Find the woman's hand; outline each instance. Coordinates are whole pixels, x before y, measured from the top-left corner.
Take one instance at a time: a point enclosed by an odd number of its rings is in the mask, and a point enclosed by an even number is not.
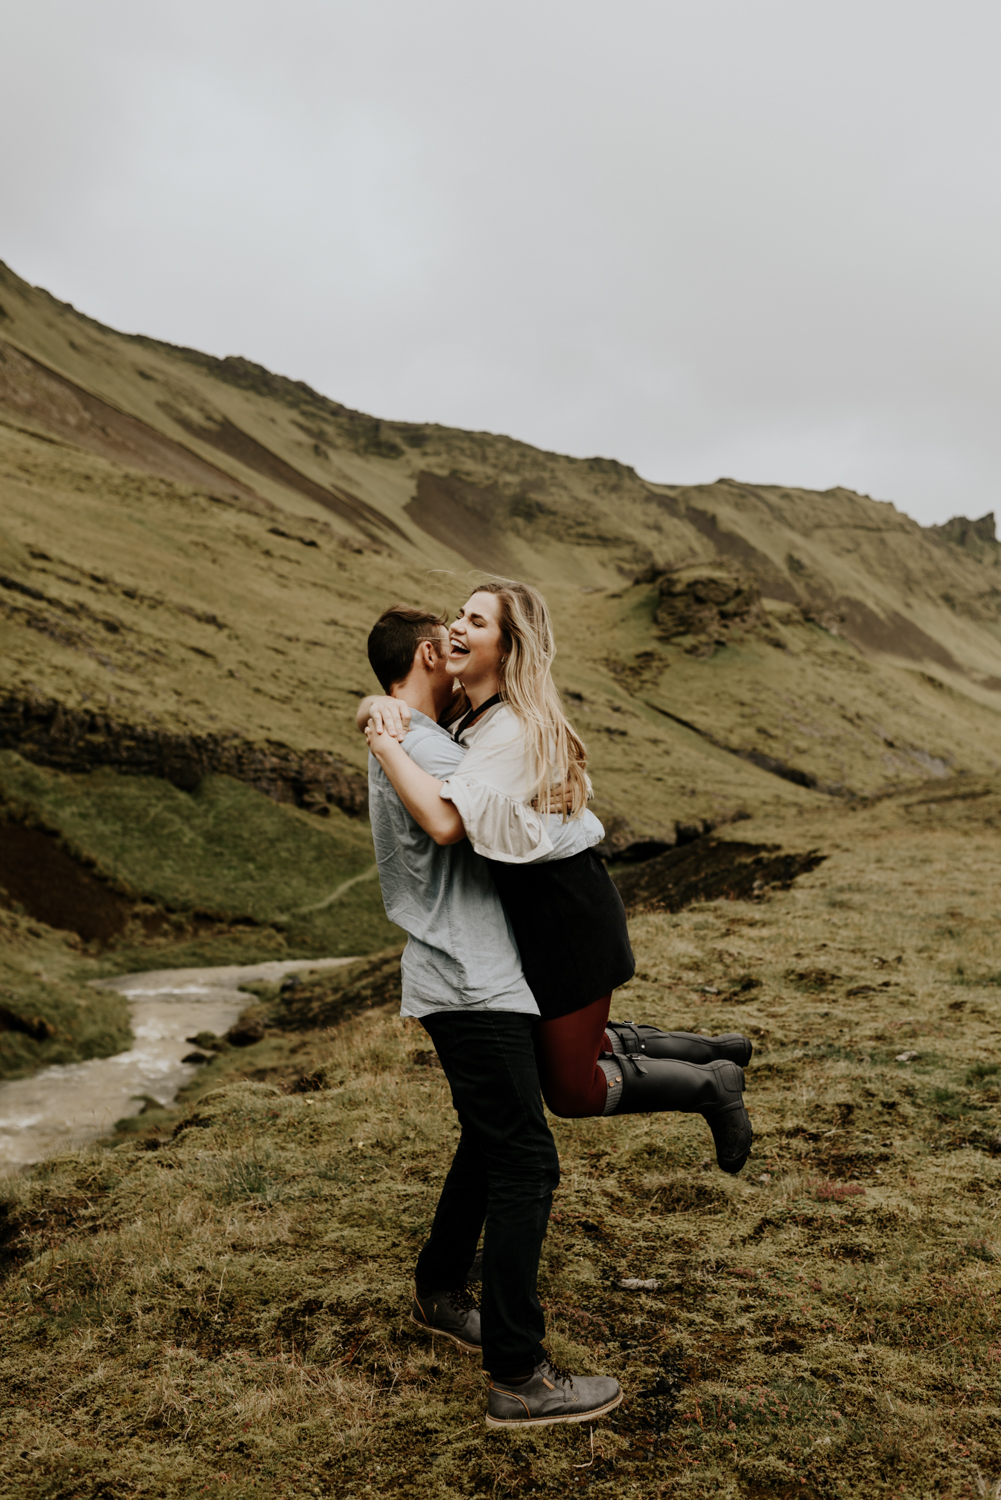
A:
[[[371,715],[365,727],[364,734],[368,748],[380,763],[384,764],[388,758],[392,759],[394,751],[402,755],[405,754],[399,741],[391,732],[388,726],[383,723],[381,716],[377,724],[376,716]]]
[[[451,801],[441,798],[442,783],[414,763],[401,744],[388,733],[376,728],[374,718],[370,718],[365,730],[367,744],[410,814],[436,844],[444,846],[456,843],[465,838],[465,829],[458,811]]]
[[[362,700],[356,716],[357,727],[365,734],[368,723],[373,722],[378,733],[386,733],[396,740],[401,740],[409,730],[411,719],[411,711],[409,705],[401,699],[390,696],[370,695]]]
[[[559,786],[550,789],[549,793],[541,793],[533,799],[531,805],[533,809],[542,815],[559,816],[565,818],[571,816],[571,800],[569,795],[563,787]]]

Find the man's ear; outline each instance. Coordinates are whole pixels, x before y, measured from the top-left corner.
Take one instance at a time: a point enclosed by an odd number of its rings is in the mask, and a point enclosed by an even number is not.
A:
[[[423,640],[418,649],[419,659],[424,669],[428,671],[435,670],[439,656],[434,647],[434,643],[429,640]]]

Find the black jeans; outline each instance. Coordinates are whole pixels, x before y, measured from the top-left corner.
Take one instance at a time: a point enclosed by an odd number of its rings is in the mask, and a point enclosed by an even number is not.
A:
[[[539,1256],[559,1175],[558,1153],[544,1113],[532,1037],[533,1017],[515,1013],[459,1010],[421,1018],[443,1066],[461,1126],[460,1139],[438,1203],[431,1234],[417,1259],[416,1276],[420,1291],[461,1287],[474,1257],[481,1229],[485,1223],[481,1307],[484,1366],[495,1379],[527,1370],[541,1358],[545,1322],[536,1289]]]

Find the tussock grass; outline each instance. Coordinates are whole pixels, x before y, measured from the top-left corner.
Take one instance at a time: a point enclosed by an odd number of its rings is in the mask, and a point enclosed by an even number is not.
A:
[[[808,837],[831,857],[791,890],[757,903],[715,902],[672,916],[641,913],[631,924],[640,970],[616,1011],[697,1030],[747,1030],[757,1049],[747,1073],[756,1152],[736,1180],[715,1169],[708,1132],[697,1116],[553,1121],[563,1167],[540,1278],[553,1357],[583,1372],[616,1372],[628,1397],[614,1417],[593,1427],[488,1435],[482,1424],[483,1379],[474,1362],[428,1342],[408,1321],[410,1277],[456,1133],[443,1074],[425,1064],[426,1034],[384,1004],[325,1028],[338,1015],[335,975],[278,996],[263,989],[255,1011],[273,1019],[264,1041],[211,1062],[175,1112],[109,1146],[49,1162],[6,1185],[2,1458],[4,1492],[48,1496],[419,1496],[434,1499],[544,1495],[903,1497],[993,1495],[1000,1477],[1001,1100],[996,1061],[1001,1018],[996,989],[957,983],[956,960],[984,974],[1000,964],[992,907],[997,834],[968,824],[916,828],[897,804],[769,830],[774,838]],[[831,908],[824,897],[845,884],[864,893],[856,909]],[[796,976],[821,969],[830,977],[821,988]],[[751,974],[758,985],[734,989],[730,977]],[[944,913],[955,936],[933,936]]]

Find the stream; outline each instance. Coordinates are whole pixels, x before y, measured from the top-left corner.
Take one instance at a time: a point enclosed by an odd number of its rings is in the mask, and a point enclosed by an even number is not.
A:
[[[269,961],[252,965],[177,969],[129,974],[98,982],[101,986],[116,989],[129,999],[134,1046],[110,1057],[47,1067],[29,1078],[0,1082],[0,1175],[60,1153],[77,1149],[109,1134],[117,1120],[140,1113],[148,1099],[166,1107],[195,1075],[199,1066],[181,1061],[194,1048],[187,1039],[204,1030],[223,1035],[255,997],[239,986],[252,981],[276,982],[289,972],[339,967],[352,959]]]

